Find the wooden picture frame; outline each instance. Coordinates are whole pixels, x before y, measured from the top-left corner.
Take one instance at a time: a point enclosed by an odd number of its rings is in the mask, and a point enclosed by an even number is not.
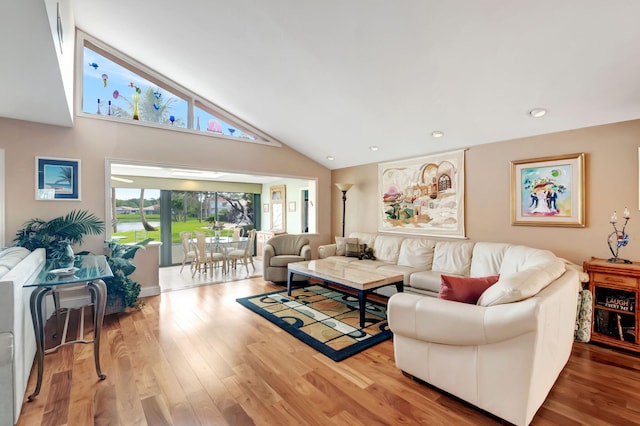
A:
[[[80,185],[81,161],[76,159],[35,157],[35,182],[36,186],[35,195],[35,200],[55,200],[80,201]]]
[[[573,227],[585,227],[585,153],[565,155],[515,161],[511,162],[511,225],[544,226]]]

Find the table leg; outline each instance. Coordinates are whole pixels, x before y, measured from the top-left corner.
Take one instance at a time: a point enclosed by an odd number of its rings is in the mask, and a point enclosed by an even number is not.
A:
[[[291,287],[294,273],[290,271],[288,271],[287,288],[287,295],[290,296],[291,294]]]
[[[400,281],[395,284],[398,292],[403,292],[404,286],[403,281]]]
[[[28,397],[29,402],[33,400],[40,392],[42,383],[43,375],[44,353],[44,325],[42,306],[46,296],[52,289],[48,287],[36,287],[30,297],[30,308],[34,330],[36,345],[37,377],[37,382],[35,390]]]
[[[366,299],[366,292],[359,290],[358,292],[358,296],[360,315],[360,328],[364,328],[365,317]]]
[[[101,381],[102,380],[106,379],[106,375],[101,372],[100,363],[100,343],[101,331],[106,304],[106,284],[101,280],[96,280],[87,283],[87,287],[89,290],[94,307],[93,314],[94,312],[94,339],[93,343],[94,347],[94,357],[96,372]]]

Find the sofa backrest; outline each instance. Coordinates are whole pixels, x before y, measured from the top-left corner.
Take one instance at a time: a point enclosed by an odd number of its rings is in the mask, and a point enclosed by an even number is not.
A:
[[[373,248],[374,250],[374,254],[378,260],[395,264],[398,260],[402,243],[405,238],[399,236],[385,235],[381,234],[376,237]]]
[[[398,257],[397,264],[401,266],[407,266],[422,269],[432,269],[436,241],[422,238],[405,238],[402,242]]]
[[[353,232],[349,234],[349,238],[357,238],[359,244],[366,244],[368,248],[369,247],[374,247],[375,241],[378,235],[378,234],[374,233],[364,232]]]
[[[275,255],[293,255],[291,254],[299,255],[302,249],[305,245],[309,245],[309,238],[303,235],[287,234],[282,234],[271,238],[266,242],[274,248]]]
[[[472,254],[472,260],[470,270],[470,277],[481,277],[494,276],[499,274],[505,253],[512,244],[504,243],[482,242],[477,242],[474,246]]]
[[[435,248],[432,269],[441,273],[465,276],[469,276],[472,258],[472,253],[475,242],[443,241],[437,241]]]

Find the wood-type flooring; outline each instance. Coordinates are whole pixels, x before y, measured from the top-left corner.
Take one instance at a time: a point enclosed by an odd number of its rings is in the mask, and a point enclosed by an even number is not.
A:
[[[338,363],[329,359],[236,302],[236,298],[275,290],[281,288],[257,278],[168,292],[146,299],[141,311],[105,316],[101,347],[102,369],[108,378],[100,382],[95,373],[92,345],[69,345],[45,357],[45,374],[41,393],[34,401],[24,403],[18,425],[330,425],[496,425],[504,422],[432,387],[407,378],[395,367],[392,340],[386,341]],[[533,420],[533,425],[640,425],[640,356],[590,344],[576,343],[569,361],[544,404]],[[35,383],[35,367],[30,377],[27,394],[33,390]]]

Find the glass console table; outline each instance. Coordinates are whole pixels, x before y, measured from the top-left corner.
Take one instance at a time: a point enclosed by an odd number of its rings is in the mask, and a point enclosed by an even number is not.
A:
[[[100,333],[104,316],[106,301],[106,285],[102,279],[114,276],[104,256],[86,255],[76,257],[72,267],[60,268],[56,261],[47,261],[34,281],[23,287],[35,287],[30,297],[30,308],[36,340],[36,356],[38,371],[36,388],[33,393],[28,396],[28,401],[32,401],[40,392],[43,377],[44,355],[57,349],[65,344],[82,343],[93,343],[96,372],[101,381],[107,377],[101,372],[99,354]],[[93,308],[94,334],[93,340],[84,340],[82,335],[79,340],[67,341],[62,340],[61,344],[45,352],[45,326],[46,320],[43,315],[45,297],[51,293],[56,302],[56,315],[59,315],[57,299],[57,293],[63,286],[76,287],[84,284],[89,291]]]

